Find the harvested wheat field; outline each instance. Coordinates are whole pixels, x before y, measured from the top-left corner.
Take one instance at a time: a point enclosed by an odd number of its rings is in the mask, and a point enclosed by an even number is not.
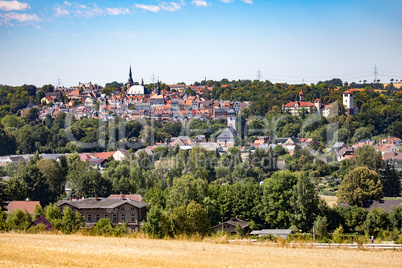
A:
[[[2,233],[0,237],[0,267],[280,267],[285,266],[300,267],[329,266],[352,267],[400,267],[402,262],[402,251],[374,251],[331,249],[292,248],[285,248],[261,244],[219,244],[212,241],[197,242],[176,240],[157,240],[132,238],[91,237],[78,235],[26,234]]]

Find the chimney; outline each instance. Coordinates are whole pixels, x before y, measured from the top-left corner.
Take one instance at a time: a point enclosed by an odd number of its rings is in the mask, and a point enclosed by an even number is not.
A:
[[[98,201],[97,195],[95,195],[95,201]]]
[[[36,214],[36,220],[37,220],[42,216],[40,214]]]
[[[120,199],[123,200],[124,198],[124,193],[123,195],[121,191],[120,195]]]
[[[72,197],[70,195],[69,200],[70,201],[72,201]]]

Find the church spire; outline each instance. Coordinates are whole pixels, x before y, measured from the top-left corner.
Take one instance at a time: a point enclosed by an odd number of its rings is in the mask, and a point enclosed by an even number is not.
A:
[[[130,87],[134,84],[132,77],[131,65],[131,63],[129,69],[129,73],[128,84],[127,82],[129,88]]]
[[[144,86],[144,80],[142,78],[142,82],[141,85]]]

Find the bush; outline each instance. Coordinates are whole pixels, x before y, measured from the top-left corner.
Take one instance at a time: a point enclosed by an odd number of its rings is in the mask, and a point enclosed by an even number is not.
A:
[[[23,212],[21,210],[17,209],[13,211],[13,212],[9,214],[7,218],[6,223],[10,229],[15,230],[26,230],[31,223],[32,222],[32,218],[31,217],[27,211]]]
[[[46,225],[45,225],[41,223],[37,225],[30,228],[25,232],[35,234],[39,233],[42,233],[46,231]]]

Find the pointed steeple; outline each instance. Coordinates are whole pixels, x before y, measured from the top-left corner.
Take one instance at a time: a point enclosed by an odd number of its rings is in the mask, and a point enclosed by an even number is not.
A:
[[[156,93],[158,94],[156,95],[160,95],[161,93],[160,82],[158,78]]]
[[[130,63],[129,72],[129,76],[127,84],[128,84],[128,87],[131,87],[134,83],[132,78],[132,74],[131,65]]]
[[[141,85],[144,86],[144,82],[142,78],[142,82]]]

